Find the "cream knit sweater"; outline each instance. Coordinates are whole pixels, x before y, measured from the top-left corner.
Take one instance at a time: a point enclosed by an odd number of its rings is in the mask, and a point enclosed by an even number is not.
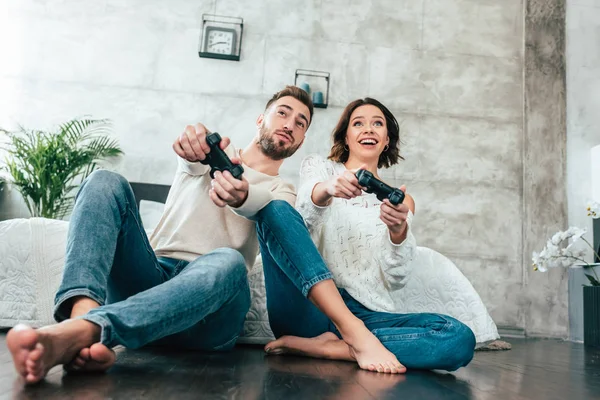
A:
[[[343,172],[345,168],[343,164],[331,162],[320,156],[310,155],[303,160],[300,174],[301,178],[298,192],[297,207],[304,218],[312,237],[333,275],[336,285],[347,290],[349,294],[362,304],[373,311],[397,312],[392,292],[403,287],[409,274],[416,247],[416,242],[410,226],[413,215],[409,212],[407,237],[400,245],[391,242],[387,226],[379,219],[381,202],[377,199],[375,194],[365,194],[350,200],[334,198],[329,206],[323,207],[316,206],[311,199],[312,191],[315,185]]]
[[[247,199],[241,207],[234,209],[230,207],[220,208],[213,203],[208,194],[211,184],[209,167],[200,163],[191,163],[179,157],[177,171],[165,205],[165,210],[156,228],[150,236],[150,243],[157,256],[192,261],[198,257],[218,248],[225,247],[237,250],[244,256],[248,269],[252,268],[259,249],[255,223],[251,218],[273,199],[285,200],[293,206],[296,198],[295,189],[291,184],[285,182],[278,176],[270,176],[252,169],[243,163],[245,177],[249,183],[249,191]],[[225,150],[230,158],[240,154],[231,144]]]

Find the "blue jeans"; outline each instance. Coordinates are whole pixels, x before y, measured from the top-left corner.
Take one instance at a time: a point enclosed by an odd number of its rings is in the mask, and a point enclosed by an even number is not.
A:
[[[165,258],[156,258],[141,223],[133,192],[127,180],[118,174],[106,171],[96,171],[85,180],[78,194],[70,222],[63,279],[55,299],[55,319],[59,322],[69,318],[74,297],[84,296],[97,302],[101,306],[80,317],[101,326],[101,342],[110,347],[120,344],[130,348],[138,348],[149,343],[201,350],[227,350],[233,347],[242,330],[244,320],[250,306],[250,294],[244,257],[238,252],[227,248],[217,249],[190,262]]]
[[[257,230],[259,235],[266,287],[267,303],[270,324],[275,336],[290,335],[312,338],[325,332],[332,332],[341,337],[334,325],[306,296],[313,285],[332,276],[313,242],[300,214],[286,202],[277,200],[272,202],[260,211],[257,217]],[[349,295],[345,290],[340,289],[341,296],[351,312],[364,322],[366,326],[403,365],[410,369],[439,369],[453,371],[468,364],[474,355],[475,337],[470,328],[450,316],[426,313],[410,314],[399,314],[371,311]]]

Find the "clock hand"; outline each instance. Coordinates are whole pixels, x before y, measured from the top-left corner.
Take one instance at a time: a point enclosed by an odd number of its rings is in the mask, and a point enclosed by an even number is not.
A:
[[[223,42],[210,43],[210,45],[226,44],[228,43],[223,41],[221,41]]]

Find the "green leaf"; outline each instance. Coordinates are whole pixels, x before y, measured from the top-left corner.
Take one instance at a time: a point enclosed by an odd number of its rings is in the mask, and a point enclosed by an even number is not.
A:
[[[593,286],[600,286],[600,282],[593,276],[589,274],[585,274],[585,275],[588,279],[592,285]]]

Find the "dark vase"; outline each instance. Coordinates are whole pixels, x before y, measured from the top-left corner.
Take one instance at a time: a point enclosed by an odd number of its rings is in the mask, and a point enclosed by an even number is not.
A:
[[[584,325],[584,344],[589,346],[600,347],[600,286],[584,286],[583,291]]]

